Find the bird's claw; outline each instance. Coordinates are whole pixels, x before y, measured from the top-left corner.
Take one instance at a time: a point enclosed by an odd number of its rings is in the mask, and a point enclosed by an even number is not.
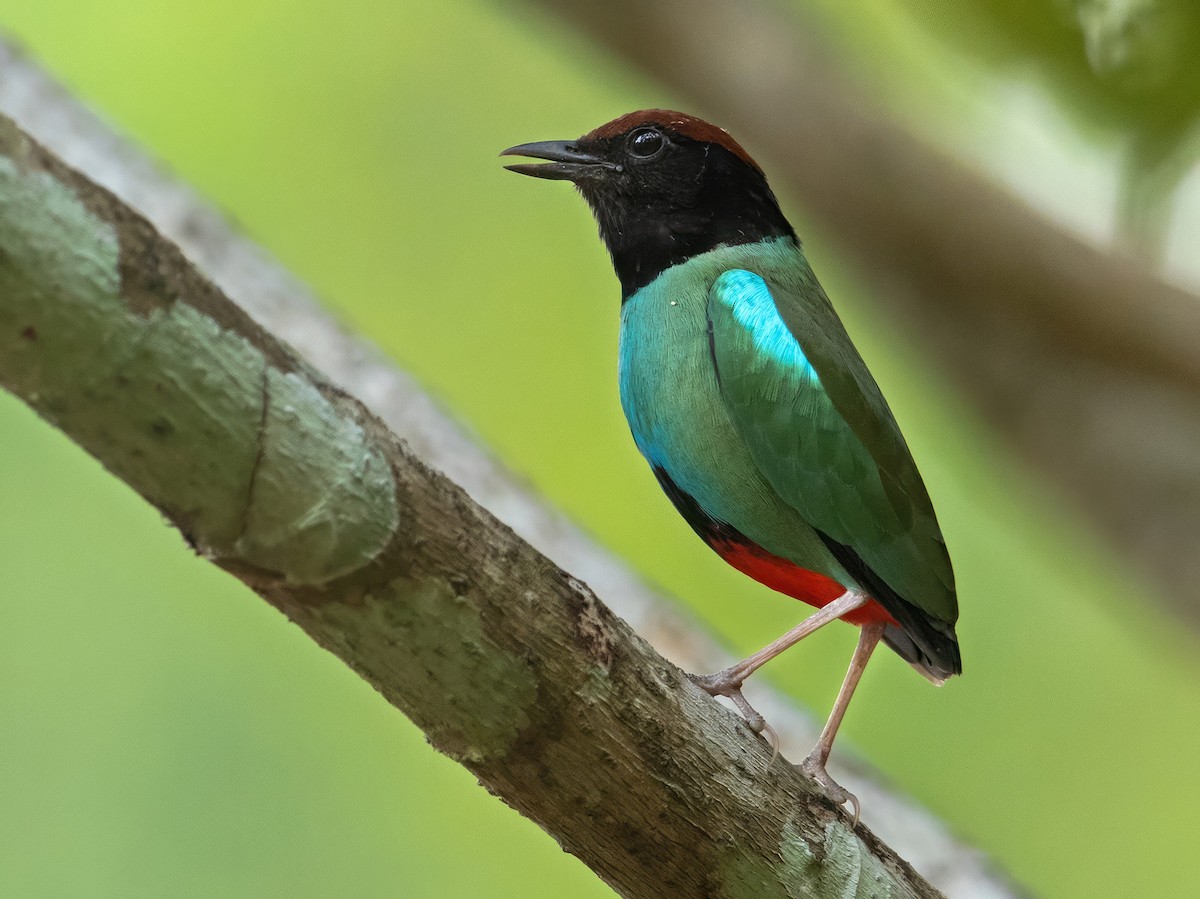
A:
[[[832,779],[826,770],[824,762],[814,755],[810,755],[798,766],[804,774],[814,781],[831,800],[839,806],[848,802],[853,808],[853,827],[857,827],[860,817],[861,806],[857,797]]]
[[[779,754],[779,744],[778,735],[765,719],[745,698],[741,689],[744,681],[733,673],[733,669],[726,669],[715,674],[705,675],[688,675],[692,681],[711,696],[724,696],[731,700],[745,720],[747,725],[754,734],[764,736],[773,751],[769,765],[773,763]]]

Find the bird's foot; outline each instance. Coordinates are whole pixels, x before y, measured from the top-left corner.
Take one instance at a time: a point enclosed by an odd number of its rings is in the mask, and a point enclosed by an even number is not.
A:
[[[859,822],[861,806],[857,797],[833,780],[826,769],[824,760],[815,751],[798,765],[802,772],[816,782],[830,799],[839,806],[848,802],[853,807],[853,827],[857,827]]]
[[[741,714],[752,732],[764,736],[773,751],[769,765],[773,764],[779,753],[779,744],[778,735],[761,714],[751,706],[742,693],[743,678],[737,673],[736,666],[710,675],[689,675],[690,679],[711,696],[724,696],[730,699]]]
[[[711,696],[724,696],[730,699],[741,713],[752,731],[757,734],[762,732],[766,727],[765,718],[751,706],[742,693],[743,678],[735,666],[710,675],[688,675],[692,681]]]

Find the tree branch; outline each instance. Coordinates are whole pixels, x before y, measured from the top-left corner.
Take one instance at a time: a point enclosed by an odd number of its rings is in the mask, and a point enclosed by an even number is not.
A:
[[[1162,281],[1135,259],[1098,250],[1055,225],[945,153],[933,149],[880,110],[848,77],[820,43],[820,29],[787,14],[778,3],[670,0],[649,5],[627,0],[599,4],[578,0],[541,0],[540,5],[570,20],[590,36],[708,111],[754,150],[775,158],[783,186],[797,193],[846,257],[855,261],[891,314],[897,314],[1021,454],[1053,477],[1121,551],[1154,575],[1175,609],[1200,626],[1200,555],[1192,550],[1200,525],[1200,363],[1200,298]]]
[[[728,658],[676,609],[651,592],[623,566],[525,490],[439,410],[411,380],[339,330],[305,290],[249,242],[231,233],[223,221],[185,188],[160,174],[141,154],[102,125],[31,64],[0,42],[0,108],[16,115],[44,140],[151,216],[158,226],[181,242],[192,259],[230,293],[240,296],[257,318],[301,348],[341,384],[367,399],[386,422],[408,439],[419,453],[453,474],[468,490],[528,538],[621,605],[619,610],[673,658],[692,670],[716,669]],[[860,764],[838,773],[865,800],[867,818],[950,895],[1010,896],[1014,890],[986,870],[981,854],[955,842],[935,819],[887,789]],[[782,728],[785,745],[807,746],[816,734],[811,722],[776,694],[767,701],[773,724]],[[254,434],[270,432],[269,404],[259,401]],[[261,472],[267,444],[260,440],[248,469]],[[95,190],[77,179],[71,182],[86,195]],[[6,289],[0,302],[0,320],[11,297]],[[244,496],[251,496],[248,477]]]

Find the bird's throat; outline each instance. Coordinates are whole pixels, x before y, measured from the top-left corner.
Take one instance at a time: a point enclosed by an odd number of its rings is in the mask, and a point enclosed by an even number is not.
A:
[[[664,270],[722,246],[741,246],[783,236],[797,242],[795,233],[763,181],[760,192],[731,188],[708,193],[704,204],[671,205],[666,208],[640,207],[621,198],[580,185],[581,191],[591,207],[621,284],[623,302],[657,278]]]

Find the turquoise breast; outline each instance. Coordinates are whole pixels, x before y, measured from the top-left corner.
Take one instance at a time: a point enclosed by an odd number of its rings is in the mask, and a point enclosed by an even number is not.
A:
[[[707,311],[710,288],[718,278],[734,270],[771,267],[760,247],[719,248],[670,268],[623,303],[621,315],[619,377],[621,403],[639,450],[652,466],[661,470],[710,517],[732,526],[756,544],[807,569],[827,575],[849,587],[857,586],[797,511],[781,499],[759,471],[725,407],[710,350]]]

